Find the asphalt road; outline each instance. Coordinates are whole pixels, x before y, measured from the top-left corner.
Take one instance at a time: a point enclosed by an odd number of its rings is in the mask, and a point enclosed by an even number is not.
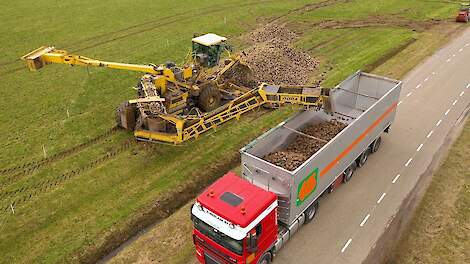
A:
[[[396,119],[389,134],[384,134],[381,149],[370,157],[366,165],[356,171],[351,181],[343,185],[332,193],[321,199],[319,212],[315,220],[302,228],[298,232],[276,256],[274,263],[361,263],[366,257],[397,212],[402,202],[417,183],[420,176],[430,165],[434,155],[444,143],[446,137],[470,104],[470,28],[459,37],[417,67],[405,77]]]

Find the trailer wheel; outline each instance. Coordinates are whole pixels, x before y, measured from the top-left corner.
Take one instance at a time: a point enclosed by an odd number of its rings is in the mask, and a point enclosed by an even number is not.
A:
[[[371,149],[371,153],[374,153],[378,151],[380,147],[381,143],[381,137],[378,137],[372,144]]]
[[[304,213],[305,215],[305,224],[311,222],[315,217],[318,210],[319,205],[318,201],[316,201],[308,207],[305,211]]]
[[[258,264],[267,264],[271,263],[272,258],[272,254],[269,252],[267,252],[259,259]]]
[[[359,167],[363,167],[365,164],[367,160],[369,152],[369,151],[368,147],[359,157],[357,161],[358,168]]]
[[[346,183],[347,182],[352,178],[354,171],[353,165],[350,165],[348,168],[347,167],[343,173],[343,183]]]

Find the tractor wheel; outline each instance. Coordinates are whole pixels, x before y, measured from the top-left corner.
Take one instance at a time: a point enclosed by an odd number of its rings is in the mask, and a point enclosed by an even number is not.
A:
[[[214,86],[207,86],[202,89],[202,90],[199,96],[199,100],[198,104],[201,109],[205,112],[209,112],[215,109],[220,106],[221,98],[221,96],[219,90]]]

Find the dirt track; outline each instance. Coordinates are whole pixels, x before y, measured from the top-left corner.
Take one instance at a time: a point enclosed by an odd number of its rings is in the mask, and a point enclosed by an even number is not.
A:
[[[310,125],[302,129],[301,132],[306,135],[299,134],[295,138],[288,146],[283,149],[270,153],[262,158],[276,165],[284,168],[290,171],[294,170],[306,161],[310,157],[326,144],[330,140],[333,138],[346,127],[346,125],[337,121],[333,121],[329,122],[323,122],[318,124]]]

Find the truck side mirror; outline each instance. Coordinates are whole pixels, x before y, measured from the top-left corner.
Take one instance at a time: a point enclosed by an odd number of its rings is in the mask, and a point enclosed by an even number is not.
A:
[[[253,253],[257,252],[258,248],[257,241],[257,236],[254,234],[250,234],[247,240],[247,249],[248,253]]]

